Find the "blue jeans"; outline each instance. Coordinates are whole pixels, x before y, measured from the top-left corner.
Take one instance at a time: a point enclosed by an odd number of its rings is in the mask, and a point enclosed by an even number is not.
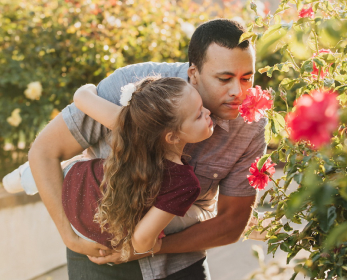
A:
[[[143,280],[138,260],[112,266],[106,265],[98,265],[92,262],[84,255],[74,252],[67,248],[67,255],[68,275],[70,280]],[[171,275],[161,280],[211,280],[207,263],[206,258],[204,258],[188,267]]]

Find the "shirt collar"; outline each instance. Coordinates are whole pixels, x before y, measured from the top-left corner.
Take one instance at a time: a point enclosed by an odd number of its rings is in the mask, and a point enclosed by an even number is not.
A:
[[[213,123],[213,125],[214,129],[216,125],[220,126],[221,128],[227,132],[229,132],[229,120],[224,120],[214,115],[211,115],[211,116]]]

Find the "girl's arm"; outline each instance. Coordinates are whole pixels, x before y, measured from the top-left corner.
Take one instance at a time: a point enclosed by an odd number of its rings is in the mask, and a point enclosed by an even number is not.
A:
[[[143,253],[148,251],[152,249],[156,243],[159,235],[161,232],[170,222],[176,215],[163,211],[153,206],[150,209],[136,226],[135,231],[132,238],[132,243],[134,250],[138,253]]]
[[[73,98],[76,107],[87,115],[108,128],[112,130],[114,126],[122,107],[119,106],[98,96],[95,85],[91,84],[87,84],[79,88],[75,93]]]

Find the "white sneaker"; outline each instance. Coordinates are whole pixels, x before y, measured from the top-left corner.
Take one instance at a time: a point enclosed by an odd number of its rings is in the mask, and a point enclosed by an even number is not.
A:
[[[2,180],[3,185],[6,191],[10,193],[17,193],[23,191],[25,191],[24,190],[21,184],[21,175],[24,169],[28,167],[29,165],[29,163],[27,162],[25,163],[13,171],[5,176]]]

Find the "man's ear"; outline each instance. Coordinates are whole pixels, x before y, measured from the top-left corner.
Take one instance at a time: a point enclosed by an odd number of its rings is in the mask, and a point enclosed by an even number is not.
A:
[[[197,80],[196,75],[197,77],[198,72],[197,68],[193,62],[192,64],[188,69],[188,75],[192,84],[196,85],[197,84]]]
[[[165,137],[166,142],[169,144],[178,144],[180,141],[179,137],[177,136],[172,132],[168,132]]]

